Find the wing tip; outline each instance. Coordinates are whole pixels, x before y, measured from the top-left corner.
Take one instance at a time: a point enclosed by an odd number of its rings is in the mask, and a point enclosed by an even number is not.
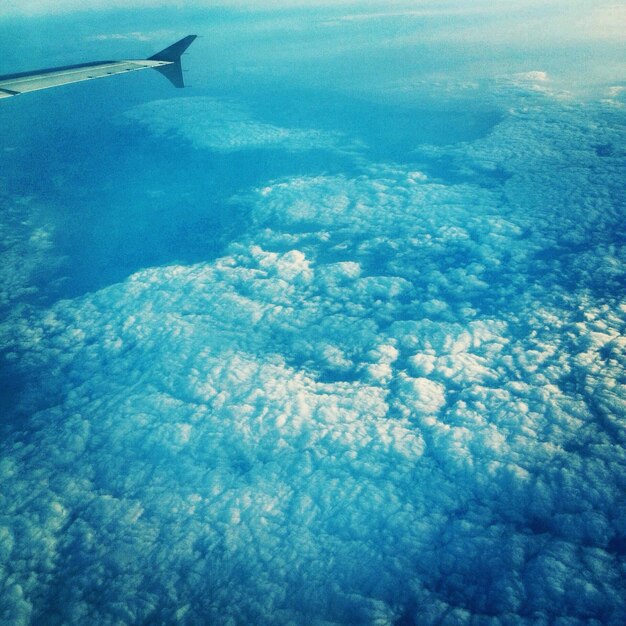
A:
[[[155,60],[173,62],[179,62],[181,56],[193,42],[197,37],[197,35],[188,35],[173,44],[158,52],[154,55],[148,58],[148,60]]]

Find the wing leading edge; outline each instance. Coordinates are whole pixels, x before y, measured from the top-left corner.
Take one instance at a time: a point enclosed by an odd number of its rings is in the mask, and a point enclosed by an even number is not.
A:
[[[147,59],[141,60],[99,61],[11,74],[0,76],[0,99],[42,89],[134,71],[152,68],[160,72],[178,88],[184,87],[180,57],[195,39],[196,35],[191,35],[184,38]]]

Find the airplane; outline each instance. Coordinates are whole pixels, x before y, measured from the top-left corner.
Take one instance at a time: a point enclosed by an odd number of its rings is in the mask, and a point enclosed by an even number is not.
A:
[[[152,68],[164,75],[175,87],[180,88],[184,87],[181,63],[181,56],[196,38],[196,35],[189,35],[145,60],[98,61],[12,74],[0,75],[0,99],[14,96],[37,90],[60,86],[71,83],[104,77],[127,72]]]

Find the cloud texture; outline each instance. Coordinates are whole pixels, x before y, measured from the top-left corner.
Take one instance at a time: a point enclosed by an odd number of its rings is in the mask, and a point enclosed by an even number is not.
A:
[[[150,102],[135,108],[126,115],[129,120],[143,124],[154,134],[158,136],[177,135],[191,142],[194,147],[210,149],[223,152],[234,152],[261,148],[268,149],[282,149],[290,151],[299,151],[315,149],[333,149],[346,142],[341,133],[326,132],[303,128],[286,128],[255,120],[245,108],[235,102],[222,99],[204,97],[165,100]],[[181,116],[192,122],[181,124]]]
[[[598,148],[620,142],[609,108],[561,103],[538,92],[502,91],[517,104],[490,136],[470,144],[444,148],[420,146],[421,154],[436,157],[444,149],[455,166],[475,173],[501,171],[501,185],[452,184],[394,164],[363,163],[356,174],[293,177],[269,182],[234,200],[251,208],[251,224],[223,257],[212,263],[146,269],[113,286],[7,322],[2,328],[2,347],[33,383],[18,412],[26,416],[2,445],[0,545],[2,623],[361,624],[595,624],[622,625],[626,619],[625,576],[626,393],[622,384],[626,362],[624,282],[623,209],[620,199],[622,155]],[[185,99],[176,119],[168,102],[150,105],[164,113],[148,126],[155,134],[174,133],[202,149],[235,150],[279,145],[298,150],[311,139],[242,118],[241,110],[210,100]],[[129,118],[145,120],[144,110],[134,110]]]

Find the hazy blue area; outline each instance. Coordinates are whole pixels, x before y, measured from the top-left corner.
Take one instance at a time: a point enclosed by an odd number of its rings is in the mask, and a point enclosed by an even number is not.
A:
[[[183,58],[188,88],[178,91],[152,70],[0,100],[0,436],[0,624],[164,624],[623,625],[626,621],[626,317],[623,45],[614,30],[624,13],[613,5],[523,3],[514,13],[497,4],[469,9],[456,3],[320,8],[142,10],[0,16],[0,74],[97,59],[144,58],[189,33],[201,35]]]

